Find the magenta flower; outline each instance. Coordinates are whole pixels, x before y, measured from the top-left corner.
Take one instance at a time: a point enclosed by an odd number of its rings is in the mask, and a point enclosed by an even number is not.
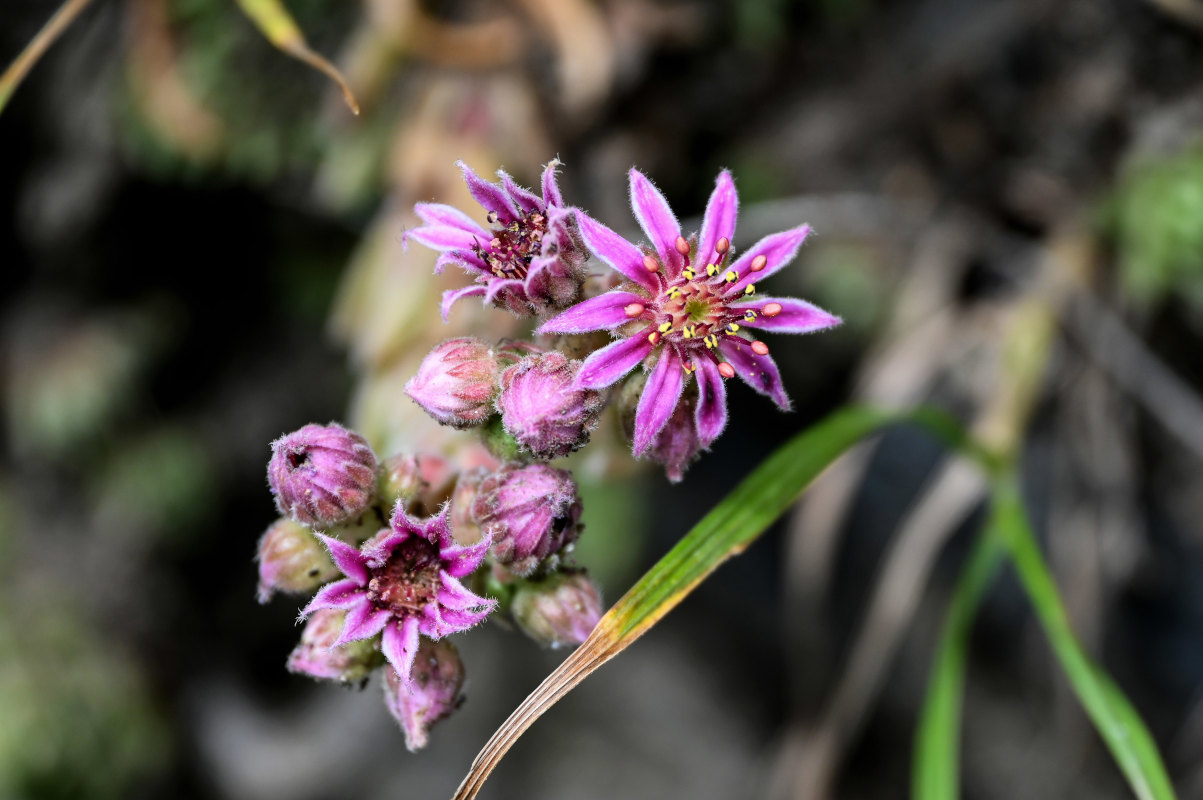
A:
[[[497,602],[475,595],[458,581],[479,568],[492,542],[487,536],[473,545],[458,546],[449,529],[446,506],[438,515],[425,520],[410,519],[399,502],[387,527],[357,549],[335,538],[320,536],[335,563],[347,577],[323,587],[301,613],[305,617],[320,609],[343,609],[347,617],[334,646],[382,634],[381,650],[403,680],[409,681],[420,634],[435,639],[470,628],[488,616]]]
[[[604,401],[598,391],[576,388],[575,381],[581,362],[569,360],[562,353],[550,352],[528,357],[503,371],[500,378],[500,393],[495,404],[502,415],[503,425],[519,444],[539,459],[552,459],[566,456],[584,446],[597,425]]]
[[[725,169],[718,176],[696,242],[688,242],[664,197],[640,171],[630,170],[630,192],[633,211],[653,247],[643,250],[578,210],[576,216],[581,237],[590,251],[628,279],[620,287],[574,306],[540,326],[540,333],[572,334],[598,330],[613,330],[620,338],[586,358],[576,381],[580,387],[599,389],[614,384],[642,362],[651,369],[636,412],[632,450],[638,456],[648,450],[674,413],[690,374],[697,375],[698,396],[694,418],[700,445],[706,448],[724,429],[727,416],[724,378],[737,376],[788,411],[790,403],[766,343],[746,338],[745,329],[761,329],[787,333],[807,333],[838,325],[842,320],[800,299],[756,296],[755,281],[769,277],[791,262],[811,229],[806,225],[765,237],[732,262],[738,199],[732,178]]]
[[[583,267],[586,255],[578,244],[572,212],[565,207],[555,176],[556,160],[547,163],[542,178],[542,198],[517,185],[508,174],[499,171],[500,184],[486,182],[462,162],[458,162],[472,196],[486,209],[490,231],[456,208],[444,204],[418,203],[414,209],[425,224],[404,234],[407,241],[410,237],[442,254],[435,265],[438,273],[448,264],[457,264],[475,276],[475,285],[444,293],[441,311],[445,320],[452,305],[461,297],[482,295],[486,302],[520,316],[548,313],[566,307],[577,300],[585,274]]]
[[[385,669],[384,691],[386,707],[404,731],[407,750],[414,753],[426,746],[430,728],[456,710],[463,702],[464,668],[456,648],[447,640],[436,642],[422,641],[414,664],[412,681],[404,683],[393,669]]]

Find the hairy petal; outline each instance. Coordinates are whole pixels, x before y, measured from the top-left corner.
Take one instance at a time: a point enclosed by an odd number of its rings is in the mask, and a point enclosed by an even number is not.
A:
[[[684,265],[684,258],[675,248],[676,238],[681,235],[680,226],[667,201],[649,179],[636,169],[631,169],[629,175],[631,205],[636,218],[656,250],[669,278],[676,279]]]
[[[644,388],[636,412],[633,451],[636,456],[641,455],[654,442],[655,438],[668,422],[681,396],[684,385],[684,371],[681,356],[673,349],[666,347],[662,352],[659,360],[650,375]]]
[[[800,247],[811,231],[810,225],[803,225],[799,227],[767,236],[760,240],[734,262],[731,267],[739,276],[738,280],[729,285],[728,295],[741,292],[748,284],[759,282],[777,272],[792,261]],[[758,272],[751,272],[752,260],[763,254],[767,260],[765,268]]]
[[[698,435],[703,447],[708,447],[724,430],[728,417],[725,386],[716,364],[708,358],[695,360],[697,367],[695,374],[698,382],[699,393],[695,413],[695,422]]]
[[[582,211],[576,210],[576,216],[581,236],[587,248],[614,269],[651,292],[658,291],[657,279],[646,271],[643,265],[643,253],[634,245],[604,225],[594,220]]]
[[[542,202],[540,198],[516,183],[509,174],[503,171],[497,172],[501,179],[504,189],[508,194],[513,204],[525,214],[540,209]]]
[[[563,334],[612,329],[632,320],[626,315],[625,308],[633,303],[650,304],[646,297],[631,292],[611,291],[577,304],[544,323],[537,331],[543,334],[554,333]]]
[[[581,388],[599,389],[611,385],[627,374],[651,352],[653,346],[648,339],[648,334],[655,329],[650,327],[627,338],[619,340],[591,354],[583,363],[576,379],[576,385]]]
[[[459,229],[477,235],[487,241],[491,238],[490,234],[479,224],[464,212],[450,205],[438,203],[417,203],[414,210],[427,226],[444,226]]]
[[[457,165],[463,172],[465,181],[470,192],[480,205],[486,209],[497,213],[499,222],[506,225],[516,220],[515,209],[504,189],[481,178],[464,161],[458,161]]]
[[[364,602],[350,608],[346,613],[344,624],[339,636],[331,646],[335,647],[349,642],[370,638],[380,633],[385,627],[393,616],[391,611],[387,609],[374,609],[370,602]]]
[[[745,320],[743,326],[786,333],[803,334],[835,327],[842,323],[841,318],[831,314],[806,301],[795,298],[757,297],[755,304],[732,305],[732,310],[739,314],[751,309],[757,313],[755,320]],[[782,309],[780,313],[772,317],[765,316],[761,313],[764,307],[771,303],[778,303]]]
[[[553,159],[547,163],[542,175],[542,192],[545,205],[549,207],[563,207],[564,203],[558,184],[556,173],[556,168],[562,163],[557,159]]]
[[[760,356],[755,354],[747,341],[737,336],[728,336],[721,339],[719,349],[741,379],[756,391],[769,397],[783,410],[790,410],[791,403],[783,387],[779,371],[771,356]]]
[[[368,602],[362,587],[350,578],[328,584],[320,589],[301,612],[301,618],[307,617],[315,611],[322,609],[346,609]]]
[[[412,689],[412,669],[419,643],[419,620],[417,616],[409,615],[399,622],[395,619],[384,627],[381,650],[400,678],[406,689]]]
[[[456,251],[471,252],[476,244],[483,246],[492,239],[488,234],[484,234],[463,230],[457,227],[445,225],[428,225],[406,231],[403,237],[405,244],[411,239],[439,252]]]
[[[442,297],[441,308],[441,315],[444,322],[448,322],[449,315],[451,308],[459,299],[469,296],[482,296],[486,294],[486,287],[482,285],[472,285],[461,289],[445,291]]]
[[[441,558],[448,563],[446,569],[448,573],[454,577],[464,577],[475,571],[482,563],[492,543],[492,537],[487,535],[477,542],[469,545],[460,545],[444,548],[441,552]]]
[[[731,174],[726,170],[722,170],[716,180],[716,185],[709,199],[699,236],[697,255],[701,269],[713,261],[716,244],[720,238],[727,238],[729,243],[734,239],[738,209],[738,196]]]
[[[336,538],[316,533],[317,538],[324,544],[336,566],[349,578],[353,580],[360,586],[366,585],[368,581],[367,559],[360,550]]]

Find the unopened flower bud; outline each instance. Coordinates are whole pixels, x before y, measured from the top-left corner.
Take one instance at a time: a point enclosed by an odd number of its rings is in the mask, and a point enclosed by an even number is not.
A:
[[[541,580],[520,585],[514,595],[510,612],[520,628],[533,640],[547,647],[576,646],[583,642],[593,630],[602,615],[600,594],[596,586],[583,571],[554,573]]]
[[[288,657],[287,668],[290,672],[307,675],[317,679],[333,680],[345,683],[357,683],[365,680],[372,670],[384,663],[384,658],[373,640],[360,640],[333,647],[344,627],[345,612],[341,610],[324,609],[313,612],[302,633],[301,640]]]
[[[403,730],[408,751],[415,752],[427,746],[429,729],[457,709],[463,700],[461,693],[464,680],[464,667],[455,646],[446,639],[435,641],[422,637],[412,668],[412,680],[407,687],[392,667],[386,668],[384,686],[386,706]]]
[[[500,379],[501,389],[497,404],[505,429],[527,450],[539,459],[552,459],[568,455],[586,444],[603,407],[602,395],[593,389],[577,389],[573,384],[582,362],[569,360],[557,351],[529,357],[505,370]]]
[[[569,472],[540,464],[524,466],[507,466],[485,478],[474,501],[473,515],[483,530],[492,537],[492,555],[496,561],[508,567],[515,575],[524,576],[529,574],[545,559],[577,539],[580,529],[579,520],[582,508],[577,493],[577,486]]]
[[[380,466],[378,493],[382,506],[391,510],[400,500],[412,516],[427,517],[436,513],[439,506],[449,498],[455,476],[454,469],[448,461],[436,455],[419,454],[415,455],[396,455],[384,460]]]
[[[362,436],[339,425],[332,423],[326,426],[311,424],[276,440],[271,444],[273,454],[268,466],[268,478],[280,512],[307,526],[324,529],[341,524],[361,514],[368,506],[372,498],[376,481],[376,456]]]
[[[469,337],[446,340],[434,348],[423,360],[416,375],[405,385],[405,393],[410,397],[439,423],[461,429],[481,424],[494,414],[493,401],[497,391],[498,361],[493,349],[481,340]]]
[[[265,604],[275,591],[290,593],[301,593],[314,589],[338,576],[340,572],[330,559],[325,549],[308,529],[291,519],[280,519],[271,525],[259,540],[257,558],[259,569],[258,601]]]
[[[664,466],[669,480],[674,483],[681,481],[687,468],[697,457],[703,448],[698,434],[694,417],[696,401],[692,398],[683,398],[678,404],[668,422],[655,438],[652,445],[645,453],[645,457]]]

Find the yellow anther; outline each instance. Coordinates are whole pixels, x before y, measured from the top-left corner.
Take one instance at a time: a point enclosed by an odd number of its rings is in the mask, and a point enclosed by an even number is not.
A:
[[[745,311],[744,316],[745,320],[750,322],[755,321],[756,317],[756,311],[749,309]]]
[[[729,323],[727,326],[727,331],[729,334],[733,334],[739,331],[740,327],[737,323]]]
[[[661,335],[658,331],[653,331],[648,335],[648,339],[651,344],[655,345],[659,342]]]
[[[671,321],[662,323],[659,327],[659,331],[662,333],[666,333],[670,331],[672,327]]]
[[[682,330],[684,338],[694,338],[696,331],[696,326],[683,326]]]
[[[714,264],[709,264],[707,267],[707,272],[708,276],[713,277],[718,273],[718,267]]]
[[[686,280],[691,280],[696,277],[696,273],[691,269],[687,268],[683,270],[682,275]]]
[[[687,374],[691,373],[696,369],[692,361],[686,361],[683,366],[684,370]]]
[[[724,277],[727,282],[735,282],[738,277],[737,273],[733,270],[728,270]]]
[[[705,345],[710,349],[716,349],[718,345],[718,338],[716,334],[711,334],[704,338]]]
[[[681,290],[677,287],[673,287],[668,290],[668,295],[673,299],[679,299],[681,296]]]
[[[745,287],[744,294],[747,295],[751,295],[755,293],[755,284],[750,284]]]

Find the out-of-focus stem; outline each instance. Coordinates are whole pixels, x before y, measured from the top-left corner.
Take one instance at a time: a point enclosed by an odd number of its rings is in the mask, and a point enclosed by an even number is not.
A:
[[[0,77],[0,112],[4,108],[17,87],[32,67],[61,34],[89,4],[92,0],[68,0],[59,9]]]

